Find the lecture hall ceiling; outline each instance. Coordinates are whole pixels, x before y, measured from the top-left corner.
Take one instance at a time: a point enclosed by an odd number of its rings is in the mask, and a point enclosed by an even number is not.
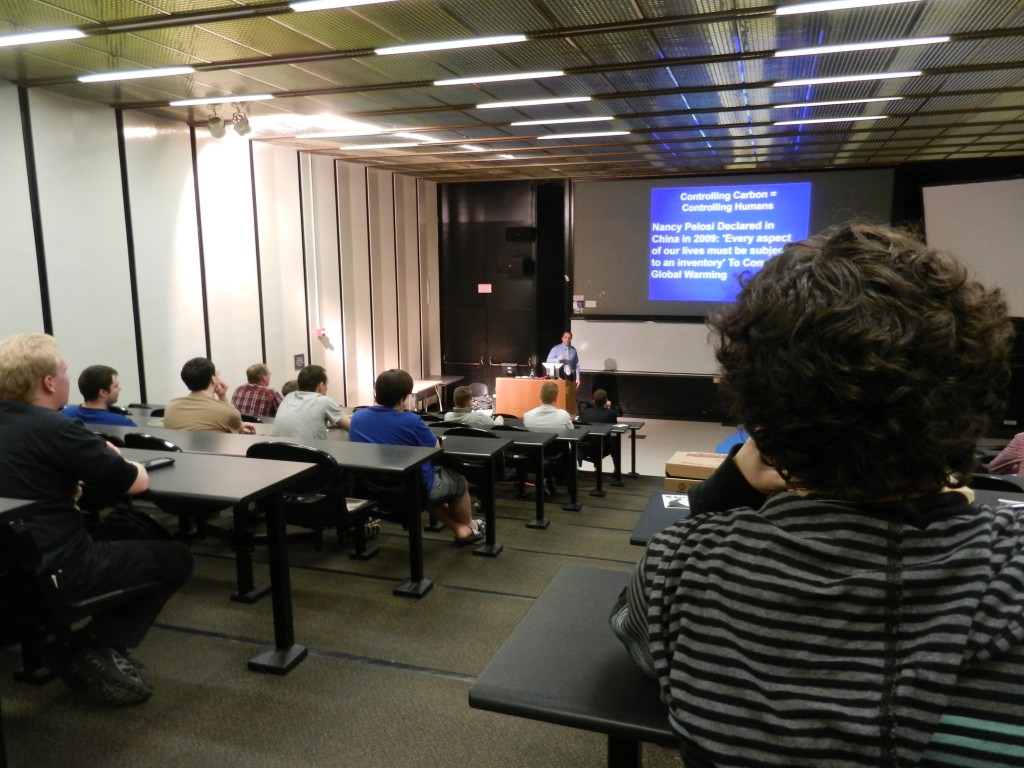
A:
[[[1024,0],[910,0],[872,7],[786,13],[794,3],[765,4],[752,0],[396,0],[298,13],[285,2],[232,2],[215,0],[7,0],[0,5],[0,36],[70,27],[85,35],[76,39],[0,47],[0,80],[190,124],[204,133],[213,114],[227,122],[227,140],[238,140],[231,121],[237,111],[250,121],[248,137],[441,182],[557,178],[579,179],[876,166],[952,159],[1024,156]],[[395,46],[513,35],[524,39],[458,49],[392,54],[378,52]],[[79,76],[183,66],[188,73],[83,84]],[[172,101],[201,98],[238,98],[260,95],[274,98],[214,106],[170,106]],[[441,85],[437,81],[525,74],[518,80]],[[830,47],[898,41],[899,47],[832,51]],[[576,100],[494,107],[492,103]]]

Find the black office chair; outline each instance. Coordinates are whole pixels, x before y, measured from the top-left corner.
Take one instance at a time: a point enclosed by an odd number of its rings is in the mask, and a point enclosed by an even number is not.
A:
[[[149,414],[150,418],[163,418],[165,414],[165,409],[162,407],[158,408],[154,408]]]
[[[422,411],[417,414],[426,422],[444,422],[444,412],[432,412]]]
[[[973,475],[971,481],[968,482],[968,487],[977,490],[982,490],[999,491],[1011,493],[1024,493],[1024,478],[1019,478],[1012,475],[997,475],[980,473]]]
[[[489,390],[486,384],[480,383],[470,383],[472,402],[472,408],[478,410],[489,410],[494,408],[494,398],[489,394]]]
[[[259,416],[247,414],[240,414],[242,422],[255,423],[263,423],[263,419]]]
[[[56,572],[44,564],[34,538],[24,521],[25,516],[18,516],[0,525],[0,620],[17,626],[22,649],[22,669],[14,674],[15,680],[41,685],[66,672],[70,654],[69,642],[72,625],[100,611],[161,588],[160,581],[145,582],[133,587],[114,590],[75,601],[67,599],[56,586]]]
[[[181,448],[172,442],[163,438],[157,436],[140,433],[135,433],[129,432],[124,437],[124,446],[130,448],[171,452],[182,452]]]
[[[111,433],[99,432],[94,433],[118,448],[125,448],[126,444],[123,437]]]
[[[347,496],[348,488],[351,484],[333,457],[326,452],[303,445],[280,442],[264,442],[250,446],[245,455],[250,458],[300,462],[317,464],[317,472],[308,477],[301,478],[290,484],[281,497],[287,524],[309,529],[309,533],[302,536],[291,534],[288,541],[306,540],[312,541],[317,552],[322,550],[324,528],[335,528],[340,544],[345,530],[353,531],[354,545],[353,559],[368,560],[379,552],[378,546],[368,546],[366,527],[377,507],[376,502]],[[263,543],[266,537],[256,536],[256,543]]]
[[[489,429],[461,425],[449,428],[445,431],[445,435],[491,438],[501,438]]]

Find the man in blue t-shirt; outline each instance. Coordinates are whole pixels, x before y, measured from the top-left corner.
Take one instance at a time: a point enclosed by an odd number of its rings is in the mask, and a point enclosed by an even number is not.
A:
[[[118,372],[110,366],[102,365],[92,365],[84,369],[78,379],[78,386],[84,401],[81,406],[68,405],[61,409],[61,413],[89,424],[104,424],[130,426],[136,426],[135,422],[126,415],[110,410],[110,406],[116,404],[121,390],[118,380]]]
[[[431,447],[438,447],[437,439],[419,416],[405,410],[406,401],[413,389],[413,381],[409,373],[399,369],[390,369],[377,376],[374,389],[375,405],[355,412],[351,418],[349,434],[350,442]],[[423,466],[424,479],[429,499],[428,503],[431,515],[452,529],[457,545],[473,544],[483,539],[484,521],[471,518],[472,507],[466,480],[463,476],[444,467],[437,467],[425,462]]]

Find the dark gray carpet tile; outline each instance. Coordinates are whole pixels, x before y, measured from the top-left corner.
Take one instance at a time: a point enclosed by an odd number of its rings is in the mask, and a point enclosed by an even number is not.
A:
[[[150,667],[147,676],[157,692],[150,701],[137,707],[119,708],[98,704],[55,683],[41,688],[12,684],[8,673],[2,686],[9,758],[11,768],[65,768],[70,765],[109,768],[194,768],[201,765],[228,768],[317,768],[331,766],[445,768],[460,766],[519,768],[556,765],[571,768],[603,764],[606,740],[601,735],[470,709],[466,701],[470,682],[398,667],[375,665],[313,655],[285,678],[251,673],[243,668],[251,648],[216,638],[188,635],[155,628],[138,652]],[[655,768],[679,765],[672,754],[648,748],[645,765]],[[13,666],[8,653],[0,661],[4,674]]]

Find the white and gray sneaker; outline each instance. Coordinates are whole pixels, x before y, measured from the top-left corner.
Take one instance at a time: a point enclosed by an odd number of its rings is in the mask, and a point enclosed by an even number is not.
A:
[[[143,680],[139,673],[139,667],[133,661],[114,649],[98,645],[87,645],[77,650],[72,657],[68,669],[68,674],[75,679],[84,681],[105,700],[111,703],[122,705],[138,704],[147,700],[153,695],[153,688]]]

